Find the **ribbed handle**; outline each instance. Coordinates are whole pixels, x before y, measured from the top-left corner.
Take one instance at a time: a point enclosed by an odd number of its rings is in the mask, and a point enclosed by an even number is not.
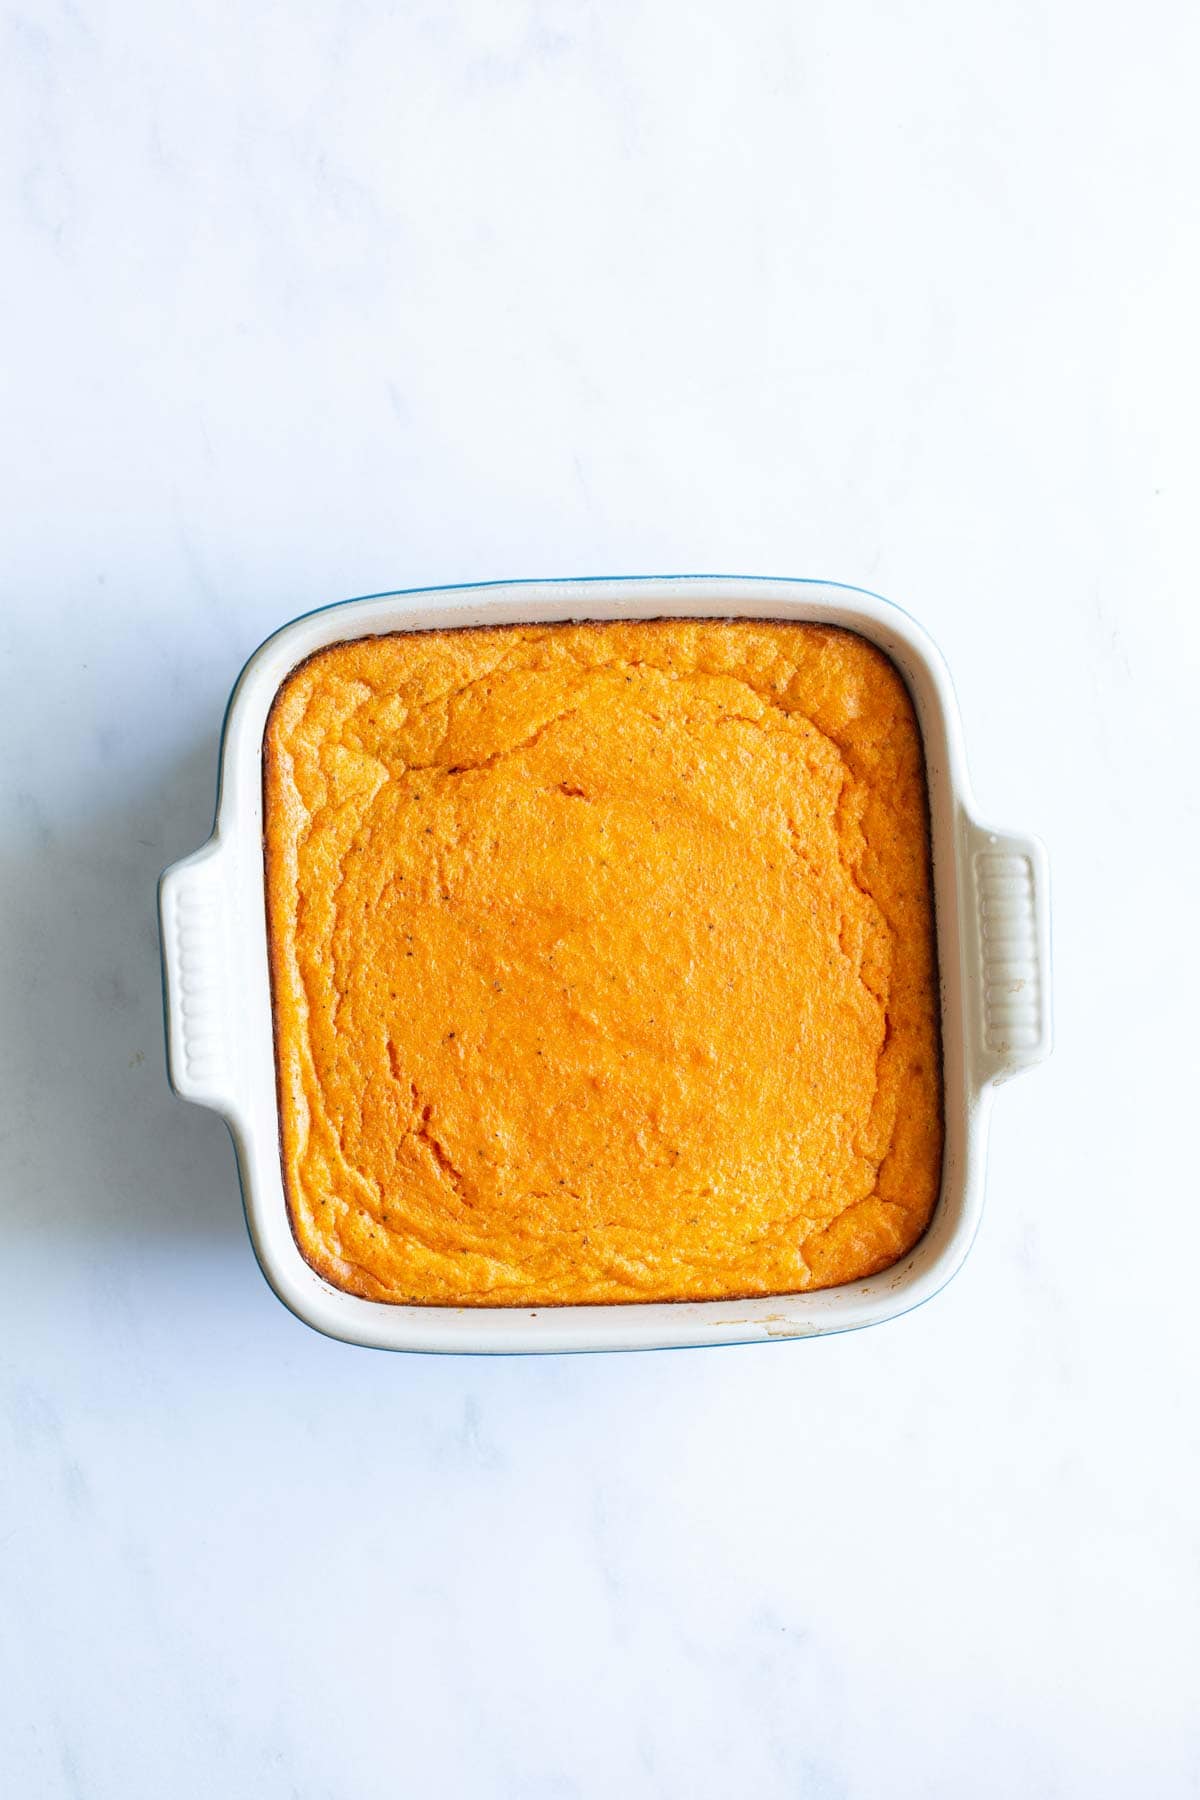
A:
[[[974,826],[971,832],[977,954],[975,980],[976,1039],[986,1080],[1001,1081],[1046,1059],[1051,1049],[1049,887],[1048,858],[1039,840]]]
[[[237,1093],[236,1040],[233,1022],[228,886],[220,846],[215,839],[191,857],[170,867],[161,878],[159,897],[169,1078],[180,1097],[223,1110]]]

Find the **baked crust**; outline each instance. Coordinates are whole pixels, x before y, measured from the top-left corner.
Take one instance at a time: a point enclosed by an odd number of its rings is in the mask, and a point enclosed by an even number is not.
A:
[[[335,1286],[372,1299],[411,1303],[524,1306],[717,1298],[801,1291],[859,1279],[898,1260],[925,1230],[940,1189],[943,1125],[926,787],[918,724],[899,672],[879,650],[848,631],[772,621],[678,620],[402,633],[332,645],[295,669],[277,694],[264,739],[264,840],[283,1172],[293,1229],[305,1259]]]

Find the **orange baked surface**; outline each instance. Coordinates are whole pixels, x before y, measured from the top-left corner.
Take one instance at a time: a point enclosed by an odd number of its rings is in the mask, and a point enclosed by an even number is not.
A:
[[[891,662],[857,635],[807,625],[739,620],[638,622],[407,633],[337,644],[300,665],[280,688],[265,735],[265,846],[283,1167],[294,1232],[305,1258],[334,1285],[391,1302],[528,1306],[767,1295],[844,1283],[889,1266],[921,1236],[939,1194],[943,1121],[923,750],[909,697]]]

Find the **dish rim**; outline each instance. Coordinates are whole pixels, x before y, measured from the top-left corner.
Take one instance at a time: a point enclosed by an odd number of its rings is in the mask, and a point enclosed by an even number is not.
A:
[[[979,1227],[993,1090],[997,1083],[1044,1059],[1050,1051],[1048,870],[1038,839],[990,829],[975,813],[954,686],[939,651],[911,614],[867,590],[829,582],[742,576],[665,576],[500,582],[390,591],[319,607],[288,621],[256,648],[236,680],[223,718],[214,831],[202,848],[165,870],[158,885],[169,1080],[177,1093],[222,1115],[234,1141],[248,1231],[262,1272],[279,1299],[304,1323],[341,1341],[387,1349],[505,1353],[674,1347],[820,1336],[896,1318],[935,1295],[962,1266]],[[292,1232],[280,1160],[262,846],[262,739],[267,715],[282,682],[301,661],[330,644],[391,631],[657,617],[790,619],[855,630],[889,655],[910,690],[921,729],[929,794],[946,1130],[941,1190],[931,1224],[917,1244],[892,1267],[862,1281],[800,1294],[724,1300],[578,1304],[542,1308],[417,1306],[361,1299],[331,1285],[304,1260]],[[1025,977],[1000,992],[996,956],[1021,949]]]

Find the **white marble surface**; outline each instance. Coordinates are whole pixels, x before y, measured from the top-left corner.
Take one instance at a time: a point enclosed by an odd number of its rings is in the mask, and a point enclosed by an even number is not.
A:
[[[445,1797],[919,1800],[1196,1794],[1197,1610],[1197,683],[1197,11],[1187,4],[641,4],[167,4],[22,0],[6,13],[0,79],[3,409],[0,1121],[0,1790],[18,1800]],[[964,1273],[920,1314],[850,1339],[659,1356],[488,1362],[386,1357],[321,1341],[282,1311],[252,1263],[222,1124],[170,1098],[163,1079],[154,898],[157,871],[207,834],[222,701],[244,657],[277,622],[326,600],[394,586],[524,575],[694,569],[813,575],[872,586],[918,612],[957,673],[980,803],[996,821],[1044,833],[1056,870],[1057,1057],[999,1097],[985,1228]]]

